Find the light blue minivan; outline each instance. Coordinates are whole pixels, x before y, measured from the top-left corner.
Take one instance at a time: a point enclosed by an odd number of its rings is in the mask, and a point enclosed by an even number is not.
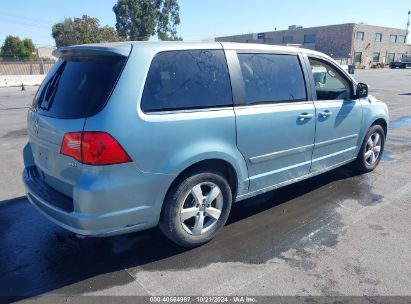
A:
[[[55,223],[79,235],[90,236],[107,236],[143,230],[158,226],[169,239],[182,246],[197,246],[211,240],[223,227],[229,215],[232,203],[317,175],[351,162],[361,172],[371,172],[380,161],[387,133],[388,113],[386,105],[368,94],[368,85],[358,83],[328,56],[314,51],[297,48],[264,45],[225,43],[139,42],[72,46],[59,49],[54,53],[59,59],[41,85],[28,112],[29,143],[24,148],[24,181],[29,201]]]

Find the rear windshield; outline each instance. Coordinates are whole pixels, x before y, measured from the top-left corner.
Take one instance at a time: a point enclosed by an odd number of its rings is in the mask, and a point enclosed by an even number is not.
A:
[[[58,61],[40,87],[33,101],[33,107],[38,109],[41,114],[55,118],[70,119],[90,117],[98,113],[105,105],[114,87],[126,61],[126,57],[118,57],[98,56],[100,57],[76,58],[74,57]]]

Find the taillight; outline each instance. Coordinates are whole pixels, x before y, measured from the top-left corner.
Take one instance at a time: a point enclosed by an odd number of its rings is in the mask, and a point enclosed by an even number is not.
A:
[[[86,164],[101,165],[115,164],[128,162],[132,161],[128,155],[120,145],[110,134],[103,132],[83,132],[82,141],[82,162]]]
[[[84,132],[74,132],[65,134],[61,149],[61,153],[72,157],[85,164],[96,165],[108,165],[129,162],[132,160],[118,142],[109,134],[105,132],[96,132],[86,131]]]
[[[77,160],[81,162],[82,161],[81,154],[81,132],[74,132],[70,133],[66,133],[64,136],[61,148],[61,154],[64,154],[72,157]]]

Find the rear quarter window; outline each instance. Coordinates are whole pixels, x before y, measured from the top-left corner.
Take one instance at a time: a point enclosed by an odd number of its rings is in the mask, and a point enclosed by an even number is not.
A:
[[[148,112],[165,111],[187,109],[196,109],[228,106],[232,106],[232,96],[230,80],[225,56],[223,50],[186,50],[182,51],[170,51],[158,53],[153,59],[148,73],[141,101],[141,107],[144,112]]]
[[[124,57],[96,56],[94,57],[73,57],[58,61],[42,84],[34,98],[33,105],[41,114],[55,118],[68,119],[84,118],[92,116],[98,113],[105,105],[117,81],[126,62],[127,58]]]

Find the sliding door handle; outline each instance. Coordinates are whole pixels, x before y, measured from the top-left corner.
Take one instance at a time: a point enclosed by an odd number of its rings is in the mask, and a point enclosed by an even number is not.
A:
[[[313,116],[313,114],[307,113],[301,113],[298,117],[299,120],[302,121],[311,119]]]
[[[332,114],[332,112],[328,110],[326,110],[324,111],[319,113],[319,116],[324,118],[326,117],[330,117]]]

